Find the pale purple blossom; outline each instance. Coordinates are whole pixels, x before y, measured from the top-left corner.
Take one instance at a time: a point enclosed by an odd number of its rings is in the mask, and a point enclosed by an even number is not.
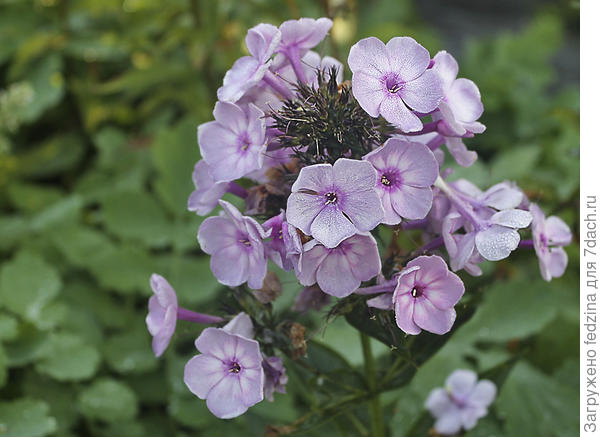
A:
[[[535,251],[538,257],[541,274],[544,280],[549,281],[554,277],[559,277],[563,275],[567,265],[568,259],[567,255],[563,247],[570,244],[572,239],[572,235],[568,226],[563,220],[556,216],[546,217],[538,205],[531,203],[529,209],[533,217],[532,226],[533,239]]]
[[[410,261],[397,277],[397,284],[392,298],[394,307],[396,322],[399,328],[407,334],[415,335],[424,330],[437,334],[444,334],[450,331],[456,318],[454,307],[458,302],[464,293],[464,285],[457,275],[449,271],[445,262],[441,257],[435,255],[431,256],[421,256]]]
[[[216,416],[223,419],[236,417],[246,412],[248,408],[263,400],[264,394],[265,375],[262,366],[262,355],[257,341],[217,328],[206,328],[195,341],[195,346],[201,354],[195,356],[186,363],[184,374],[184,381],[189,390],[201,399],[206,399],[208,409]]]
[[[317,283],[322,291],[330,295],[341,298],[349,295],[359,287],[362,281],[366,281],[376,276],[381,271],[381,263],[375,239],[368,234],[357,234],[344,240],[333,248],[328,248],[316,240],[311,240],[305,244],[298,266],[298,280],[303,285],[309,286]]]
[[[425,403],[426,407],[436,420],[434,426],[435,430],[441,435],[453,435],[458,433],[461,428],[468,431],[475,427],[479,419],[487,415],[489,406],[495,399],[497,392],[496,384],[488,380],[477,381],[477,374],[472,371],[459,369],[450,374],[446,380],[444,388],[435,388],[429,395]]]
[[[294,244],[292,243],[287,221],[285,219],[285,213],[283,210],[280,214],[269,219],[262,224],[265,231],[270,233],[270,238],[264,242],[266,254],[276,265],[286,271],[290,271],[293,267],[293,262],[292,258],[293,252],[289,252],[289,247]]]
[[[198,240],[203,251],[211,255],[210,268],[219,282],[228,286],[238,286],[247,281],[250,288],[261,289],[267,270],[267,259],[262,239],[268,236],[259,223],[249,217],[243,216],[233,205],[220,199],[219,204],[224,208],[224,214],[217,217],[209,217],[203,221],[198,231]]]
[[[383,224],[399,224],[403,218],[412,219],[423,219],[431,209],[433,196],[431,186],[437,178],[439,169],[435,156],[428,147],[420,143],[406,141],[396,138],[391,138],[382,146],[366,155],[363,159],[371,163],[377,172],[377,182],[376,189],[382,201],[384,212]]]
[[[304,287],[296,297],[291,310],[302,313],[306,312],[310,310],[319,311],[325,306],[330,303],[331,299],[329,295],[325,293],[316,285],[311,285],[313,286]]]
[[[154,294],[150,297],[148,306],[149,310],[146,320],[147,328],[153,338],[152,343],[153,351],[158,358],[166,349],[175,331],[177,320],[178,301],[175,291],[165,278],[156,274],[152,274],[150,281],[150,285]]]
[[[157,357],[163,354],[171,340],[176,328],[177,320],[179,319],[206,324],[223,322],[221,317],[198,313],[179,307],[177,297],[173,288],[164,277],[157,274],[153,274],[150,279],[150,284],[153,294],[150,298],[148,304],[148,314],[146,318],[146,322],[147,328],[153,338],[152,345],[154,353]]]
[[[215,182],[210,172],[208,164],[204,160],[200,160],[195,165],[192,177],[195,189],[188,199],[188,210],[192,211],[201,216],[207,215],[217,206],[218,202],[227,191],[228,187],[228,182]]]
[[[381,116],[404,132],[415,132],[424,128],[421,120],[413,111],[428,113],[437,109],[443,97],[442,83],[437,73],[428,68],[430,61],[430,56],[427,50],[410,37],[394,37],[386,44],[373,36],[361,40],[350,49],[348,64],[353,73],[352,84],[352,91],[362,108],[373,117]]]
[[[328,248],[336,247],[341,241],[357,233],[371,230],[381,222],[384,214],[380,199],[375,189],[377,181],[377,173],[369,162],[340,158],[333,164],[317,164],[302,168],[292,188],[292,192],[288,199],[287,208],[287,218],[289,223],[298,228],[305,234],[312,236]]]
[[[209,167],[212,176],[215,182],[228,182],[245,176],[249,173],[262,167],[267,144],[265,115],[259,108],[252,104],[241,106],[231,103],[217,101],[213,113],[215,120],[198,126],[198,142],[202,156]]]
[[[243,312],[240,312],[223,327],[222,329],[229,333],[238,335],[248,339],[253,339],[255,334],[254,327],[251,319],[249,315]]]
[[[234,103],[238,101],[245,93],[260,82],[263,78],[271,63],[271,58],[278,46],[281,36],[281,32],[273,25],[261,23],[248,31],[245,42],[250,55],[239,58],[225,75],[222,87],[218,89],[217,94],[219,100]]]
[[[288,379],[283,363],[282,359],[276,356],[271,356],[269,357],[263,357],[262,364],[265,376],[264,393],[264,397],[271,402],[274,400],[274,393],[276,392],[284,394],[286,393],[286,386]]]

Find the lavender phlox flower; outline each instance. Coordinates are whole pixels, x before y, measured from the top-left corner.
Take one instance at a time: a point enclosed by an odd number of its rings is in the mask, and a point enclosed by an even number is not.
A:
[[[317,164],[302,168],[291,190],[287,205],[287,218],[289,223],[298,228],[305,234],[312,236],[328,248],[336,247],[341,241],[359,232],[369,231],[379,224],[383,218],[384,213],[380,198],[376,191],[377,173],[369,162],[340,158],[333,164]]]
[[[467,431],[475,427],[478,420],[487,415],[489,405],[495,400],[497,389],[494,383],[488,380],[477,381],[477,375],[472,371],[459,369],[450,374],[446,380],[444,388],[436,388],[432,390],[425,402],[425,406],[436,420],[434,427],[439,434],[446,435],[453,435],[459,432],[462,428]]]
[[[338,84],[343,83],[343,75],[344,67],[342,63],[333,57],[327,56],[322,57],[316,52],[312,51],[308,51],[302,59],[302,66],[308,83],[315,87],[318,85],[318,72],[323,71],[326,80],[330,80],[330,73],[332,68],[335,68],[336,72],[336,80]],[[295,75],[290,64],[280,70],[280,74],[284,80],[290,83],[295,83]]]
[[[217,101],[213,113],[215,120],[198,126],[198,142],[203,159],[209,166],[212,176],[216,182],[228,182],[245,176],[249,173],[262,167],[264,158],[264,153],[267,147],[266,128],[264,114],[259,108],[252,104],[241,106],[231,103]]]
[[[311,240],[304,245],[302,254],[299,260],[297,276],[300,283],[307,286],[317,283],[322,291],[333,296],[341,298],[349,295],[359,287],[362,281],[366,281],[376,276],[382,269],[376,242],[372,235],[367,233],[354,235],[340,242],[338,246],[333,248],[328,248],[316,240]]]
[[[483,113],[483,106],[479,89],[473,81],[463,78],[457,79],[458,65],[454,57],[445,51],[440,51],[434,57],[432,70],[438,73],[442,83],[444,98],[440,103],[439,108],[442,117],[437,129],[446,136],[457,136],[461,137],[468,134],[485,132],[485,126],[477,121]]]
[[[414,219],[420,219],[425,217],[431,208],[433,196],[431,186],[437,178],[439,169],[437,161],[431,150],[421,143],[411,142],[391,137],[384,145],[364,156],[364,159],[371,163],[377,172],[377,180],[376,189],[382,201],[384,211],[383,224],[399,224],[403,218]]]
[[[276,356],[265,357],[263,359],[262,364],[265,375],[264,394],[265,398],[271,402],[274,400],[274,393],[276,392],[284,394],[286,393],[286,386],[288,379],[283,363],[282,359]]]
[[[487,206],[493,204],[497,206],[511,206],[516,203],[520,194],[505,184],[501,184],[493,190],[482,193],[473,185],[464,181],[451,186],[446,183],[439,177],[435,184],[449,199],[455,212],[459,214],[460,218],[449,214],[445,219],[442,235],[452,258],[455,251],[452,247],[452,233],[463,227],[465,231],[465,237],[461,239],[460,255],[454,254],[454,259],[458,257],[461,261],[451,263],[458,268],[471,257],[473,244],[482,257],[491,261],[496,261],[506,258],[519,245],[520,235],[516,230],[527,227],[531,223],[532,217],[528,211],[512,208],[497,211]]]
[[[167,347],[175,331],[177,320],[181,319],[203,324],[214,323],[218,323],[224,320],[221,317],[198,313],[179,307],[177,297],[175,291],[165,278],[157,274],[152,274],[150,280],[150,284],[153,294],[150,298],[148,304],[148,314],[146,318],[146,323],[148,330],[153,338],[152,345],[154,353],[157,357],[163,354]]]
[[[380,115],[404,132],[415,132],[424,128],[421,120],[413,111],[428,113],[436,109],[443,97],[442,83],[437,73],[428,68],[430,61],[430,56],[427,50],[410,37],[394,37],[386,44],[373,36],[361,40],[350,49],[348,64],[353,73],[352,90],[355,97],[363,109],[374,118]]]
[[[227,191],[229,182],[215,182],[209,170],[209,166],[204,160],[200,160],[195,165],[192,176],[195,189],[188,198],[188,210],[202,216],[209,214],[217,205],[218,201]]]
[[[265,241],[264,243],[267,256],[279,267],[286,271],[290,271],[293,267],[292,258],[288,256],[288,248],[294,243],[288,240],[292,238],[288,229],[288,224],[285,218],[285,213],[283,210],[280,214],[269,219],[262,224],[265,231],[270,231],[270,239]]]
[[[219,204],[223,207],[224,213],[217,217],[209,217],[203,221],[198,231],[198,240],[203,251],[211,255],[210,267],[217,280],[224,285],[237,286],[247,282],[250,288],[261,289],[267,269],[267,259],[262,239],[269,237],[269,233],[264,231],[260,224],[253,219],[242,215],[235,207],[228,202],[220,200]]]
[[[415,335],[424,330],[437,334],[445,334],[450,330],[456,318],[454,307],[458,302],[464,293],[464,285],[457,275],[449,271],[445,262],[441,257],[435,255],[431,256],[421,256],[410,261],[397,277],[397,284],[392,297],[397,326],[408,334]]]
[[[189,390],[201,399],[206,399],[208,408],[215,416],[225,419],[236,417],[246,412],[249,407],[263,400],[265,377],[262,365],[262,355],[257,341],[240,335],[228,332],[224,329],[212,328],[206,328],[195,341],[195,346],[201,354],[195,356],[189,360],[185,367],[184,374],[184,381]]]
[[[238,101],[247,91],[259,83],[263,78],[268,69],[271,62],[270,59],[277,49],[281,36],[281,32],[273,25],[261,23],[248,31],[245,42],[251,56],[245,56],[237,60],[232,67],[225,75],[222,87],[218,89],[217,94],[219,100],[234,103]]]
[[[296,297],[292,306],[292,310],[301,313],[311,310],[319,311],[332,300],[329,295],[323,292],[316,284],[312,286],[304,287]]]
[[[318,19],[306,18],[301,18],[297,20],[288,20],[281,24],[279,28],[281,32],[281,41],[278,50],[278,52],[286,56],[295,72],[299,81],[307,83],[307,79],[303,69],[301,60],[307,51],[319,44],[326,36],[330,29],[333,23],[329,18],[322,17]]]
[[[562,276],[567,266],[568,258],[563,246],[570,244],[572,239],[572,235],[568,226],[563,220],[556,216],[546,217],[538,205],[532,203],[529,208],[533,216],[532,228],[533,240],[535,251],[538,257],[541,274],[544,280],[549,281],[554,277],[558,277]]]

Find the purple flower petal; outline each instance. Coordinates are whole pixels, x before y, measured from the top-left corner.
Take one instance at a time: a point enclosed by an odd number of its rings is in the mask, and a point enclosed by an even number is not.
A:
[[[489,228],[476,234],[475,241],[478,252],[486,259],[492,261],[498,261],[509,256],[511,252],[517,248],[520,240],[519,233],[513,229],[498,225],[494,225]]]
[[[421,121],[406,105],[398,95],[394,97],[385,97],[381,103],[379,109],[380,114],[389,122],[393,124],[404,132],[415,132],[421,130],[423,126]],[[360,99],[356,98],[362,106]]]
[[[340,242],[356,233],[357,229],[349,219],[337,207],[325,206],[317,216],[312,223],[310,229],[310,234],[317,240],[329,248],[336,247]]]
[[[349,192],[373,191],[377,178],[377,174],[374,168],[369,162],[343,158],[339,158],[332,167],[333,173],[333,183],[344,191]]]
[[[394,305],[395,319],[398,327],[407,334],[416,335],[420,333],[422,329],[413,321],[416,303],[415,299],[408,293],[400,295],[394,295]]]
[[[554,245],[561,246],[565,246],[570,244],[572,239],[572,234],[570,229],[564,221],[558,217],[554,216],[549,216],[545,221],[545,232],[549,240],[549,244]]]
[[[333,173],[331,164],[316,164],[301,169],[297,179],[292,186],[292,192],[297,192],[301,189],[310,191],[319,192],[325,187],[333,185]]]
[[[425,402],[425,406],[435,418],[440,417],[446,413],[452,406],[452,402],[449,396],[447,391],[441,388],[437,388],[432,390],[429,395]]]
[[[236,334],[248,339],[254,338],[254,329],[251,318],[246,313],[242,312],[237,315],[222,328],[223,330],[232,334]]]
[[[433,199],[433,194],[431,188],[420,188],[407,185],[400,185],[396,191],[390,193],[391,203],[394,210],[401,216],[411,220],[424,218],[427,215],[431,208]]]
[[[224,365],[222,361],[213,355],[205,354],[193,356],[187,363],[184,370],[184,380],[190,391],[201,399],[205,399],[212,388],[224,378]]]
[[[494,224],[516,229],[528,227],[532,220],[532,216],[530,212],[518,209],[508,209],[496,213],[491,217],[490,221]]]
[[[321,42],[325,38],[333,23],[329,18],[322,18],[316,20],[311,18],[301,18],[297,20],[289,20],[281,24],[279,29],[281,32],[281,42],[280,51],[289,50],[291,46],[296,47],[301,51],[311,49]]]
[[[248,30],[245,42],[249,52],[255,58],[260,61],[266,61],[275,51],[281,38],[281,33],[274,25],[262,23]]]
[[[359,41],[351,47],[348,58],[348,64],[351,71],[356,74],[359,71],[375,78],[381,77],[391,69],[389,61],[387,48],[378,38],[370,37]]]
[[[414,321],[416,325],[430,332],[441,335],[449,332],[456,318],[456,313],[454,309],[449,309],[443,310],[439,309],[429,300],[425,297],[415,298],[414,311]]]
[[[481,405],[486,407],[490,405],[496,397],[497,391],[496,385],[490,381],[486,380],[480,380],[475,386],[469,395],[469,403]]]
[[[459,69],[458,64],[452,55],[445,51],[440,51],[433,57],[434,63],[433,70],[437,72],[439,76],[442,81],[444,91],[446,91],[454,81],[456,79]]]
[[[474,389],[477,381],[477,374],[470,370],[459,369],[454,371],[453,373],[448,376],[445,382],[447,388],[452,394],[454,396],[459,399],[466,399]]]
[[[224,182],[220,183],[215,182],[210,173],[208,164],[201,159],[195,166],[192,177],[196,190],[188,197],[188,210],[192,211],[201,216],[209,214],[216,206],[219,199],[226,193],[228,184]]]
[[[446,137],[445,139],[447,148],[450,153],[454,158],[458,164],[464,167],[468,167],[472,165],[477,159],[477,152],[468,150],[461,138]]]
[[[361,281],[352,274],[351,267],[348,260],[343,254],[333,250],[323,261],[318,268],[316,278],[320,288],[326,293],[341,298],[346,297],[354,291],[360,286]]]
[[[456,80],[446,92],[446,98],[451,108],[455,118],[463,122],[475,122],[482,114],[484,109],[481,100],[481,96],[478,87],[470,80],[461,78]]]
[[[354,96],[364,110],[372,117],[378,117],[380,114],[380,107],[382,102],[386,97],[386,95],[379,79],[370,75],[363,71],[359,70],[353,74],[352,83],[352,91]],[[405,115],[405,117],[411,120],[414,118],[409,115]]]
[[[427,113],[435,110],[443,99],[443,94],[441,81],[437,74],[431,70],[427,70],[417,78],[406,83],[404,87],[399,93],[406,104],[413,110],[424,113]]]
[[[421,76],[428,66],[430,62],[430,56],[428,51],[411,37],[393,37],[386,45],[386,50],[389,60],[391,71],[397,72],[404,82],[410,82]]]

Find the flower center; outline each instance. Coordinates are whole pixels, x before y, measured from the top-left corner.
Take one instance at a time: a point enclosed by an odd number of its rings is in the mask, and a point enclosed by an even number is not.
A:
[[[247,134],[243,134],[238,137],[238,142],[240,151],[247,151],[251,144],[250,139],[249,139]]]
[[[234,362],[230,364],[229,373],[233,373],[236,374],[240,372],[241,370],[241,366],[236,362]]]
[[[337,199],[337,194],[333,192],[327,192],[325,196],[326,200],[325,204],[334,204],[337,202],[338,198]]]
[[[405,82],[401,81],[396,75],[392,75],[386,79],[385,85],[389,93],[395,94],[404,88]]]
[[[423,290],[421,286],[414,286],[412,290],[411,291],[411,295],[414,299],[423,295]]]
[[[392,183],[390,179],[386,174],[383,174],[381,178],[381,183],[386,186],[390,186]]]

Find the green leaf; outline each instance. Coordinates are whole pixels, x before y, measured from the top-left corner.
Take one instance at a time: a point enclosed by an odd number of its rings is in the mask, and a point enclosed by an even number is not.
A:
[[[145,192],[118,192],[104,198],[102,204],[103,208],[104,222],[110,232],[124,239],[130,239],[139,241],[151,247],[160,247],[166,245],[170,239],[170,233],[171,225],[159,203],[150,195]]]
[[[38,372],[49,376],[59,381],[78,381],[91,378],[95,374],[100,362],[100,355],[94,347],[88,344],[78,335],[67,333],[52,334],[41,359],[37,362],[35,367]]]
[[[138,407],[135,393],[125,384],[116,380],[108,378],[102,378],[97,380],[90,386],[82,391],[78,398],[78,404],[84,416],[90,419],[96,419],[111,423],[127,421],[132,420],[137,414]]]
[[[529,175],[539,159],[542,150],[537,146],[518,146],[504,152],[495,159],[491,164],[492,174],[491,183],[495,183],[507,180],[519,180]]]
[[[27,252],[21,252],[9,262],[4,265],[0,272],[0,305],[20,315],[27,320],[37,323],[43,309],[59,292],[62,286],[61,280],[55,269],[38,256]]]
[[[26,398],[22,398],[14,401],[0,403],[0,432],[3,437],[40,437],[48,435],[54,432],[57,428],[56,420],[52,417],[48,416],[49,408],[48,404],[42,401]]]
[[[144,328],[143,320],[136,320],[136,326],[130,331],[114,335],[107,340],[104,347],[104,354],[107,364],[114,370],[120,373],[143,373],[156,368],[158,362],[152,352],[150,336]]]
[[[17,319],[9,314],[0,311],[0,341],[13,340],[18,336],[18,323]]]
[[[152,145],[152,160],[159,173],[154,183],[154,188],[161,199],[171,210],[175,214],[179,216],[189,214],[186,207],[188,198],[193,190],[192,175],[194,165],[200,158],[196,142],[197,123],[190,119],[186,119],[175,126],[166,128],[159,132]]]
[[[33,87],[34,91],[34,96],[31,102],[23,111],[25,120],[29,121],[33,121],[40,117],[41,114],[51,107],[57,104],[62,98],[65,91],[64,82],[64,78],[62,74],[63,63],[60,55],[56,53],[52,53],[35,63],[35,65],[29,68],[25,79],[29,81]]]

